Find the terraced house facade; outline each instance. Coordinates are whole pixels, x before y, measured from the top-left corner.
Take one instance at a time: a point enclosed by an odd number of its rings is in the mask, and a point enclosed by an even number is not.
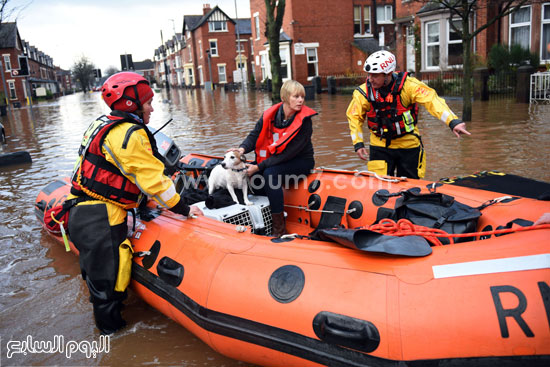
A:
[[[0,88],[0,93],[4,98],[0,98],[0,104],[7,104],[14,107],[18,107],[29,103],[29,98],[52,96],[59,95],[63,90],[58,81],[58,74],[52,58],[21,38],[16,22],[0,23],[0,46],[2,69],[2,78]]]
[[[462,39],[452,26],[461,27],[459,19],[436,2],[415,0],[287,0],[280,37],[281,72],[284,80],[292,78],[306,85],[318,76],[325,85],[327,76],[350,75],[363,75],[363,62],[372,52],[383,49],[393,52],[397,56],[398,69],[414,72],[420,75],[462,68]],[[204,4],[204,14],[197,16],[185,16],[181,40],[181,67],[173,67],[169,72],[178,77],[171,83],[191,86],[201,86],[212,79],[213,84],[221,84],[233,82],[232,72],[240,67],[258,83],[271,78],[271,66],[269,60],[269,45],[266,35],[266,10],[264,0],[250,0],[250,19],[236,21],[230,18],[220,9]],[[472,51],[480,62],[486,62],[492,44],[510,45],[519,44],[540,56],[541,64],[550,63],[550,1],[531,0],[524,3],[519,10],[496,21],[478,35],[472,43]],[[477,10],[471,20],[471,31],[488,22],[503,11],[502,2],[486,0],[476,0]],[[162,58],[156,50],[157,74],[163,78]],[[243,27],[240,37],[241,48],[239,53],[235,52],[237,48],[236,29]],[[209,65],[206,51],[211,52]]]
[[[232,19],[218,7],[211,8],[208,4],[204,4],[203,15],[185,15],[183,19],[183,29],[170,40],[156,50],[154,58],[156,67],[157,80],[163,83],[167,81],[173,86],[199,87],[209,83],[221,85],[240,81],[242,75],[243,79],[248,80],[250,76],[250,19]]]

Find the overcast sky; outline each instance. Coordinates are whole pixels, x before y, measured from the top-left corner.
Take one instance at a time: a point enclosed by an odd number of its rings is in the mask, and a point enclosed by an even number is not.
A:
[[[217,5],[230,17],[235,18],[235,0],[111,0],[9,0],[8,8],[16,7],[18,11],[10,20],[14,20],[16,14],[20,36],[29,43],[53,58],[54,64],[68,70],[84,54],[95,66],[104,70],[111,66],[120,69],[120,55],[125,53],[132,54],[134,62],[153,58],[154,50],[161,45],[161,29],[165,41],[174,35],[174,31],[181,32],[184,15],[201,15],[204,2],[213,7]],[[250,0],[236,0],[238,18],[250,18]]]

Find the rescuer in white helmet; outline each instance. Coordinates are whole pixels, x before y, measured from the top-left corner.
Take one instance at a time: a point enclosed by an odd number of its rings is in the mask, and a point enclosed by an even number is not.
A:
[[[356,89],[347,110],[347,115],[354,148],[360,158],[367,161],[369,170],[383,175],[402,176],[413,178],[423,178],[425,173],[425,154],[417,125],[419,103],[424,106],[428,112],[448,126],[458,138],[463,134],[470,135],[464,123],[448,107],[444,99],[440,98],[434,90],[405,72],[396,72],[396,57],[388,51],[377,51],[370,55],[364,63],[364,70],[367,74],[366,82]],[[366,119],[370,133],[370,154],[366,149],[363,138],[363,125]]]

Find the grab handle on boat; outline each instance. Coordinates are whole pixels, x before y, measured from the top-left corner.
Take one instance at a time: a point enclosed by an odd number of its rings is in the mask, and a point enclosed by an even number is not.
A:
[[[380,343],[380,336],[378,330],[375,325],[368,321],[330,312],[322,311],[316,315],[313,321],[313,328],[316,335],[322,340],[328,343],[347,347],[369,353],[377,349]]]

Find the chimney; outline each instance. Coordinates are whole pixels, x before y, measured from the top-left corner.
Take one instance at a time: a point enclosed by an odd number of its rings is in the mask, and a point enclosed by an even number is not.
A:
[[[210,4],[203,4],[203,15],[207,15],[206,14],[211,11],[211,9]]]

